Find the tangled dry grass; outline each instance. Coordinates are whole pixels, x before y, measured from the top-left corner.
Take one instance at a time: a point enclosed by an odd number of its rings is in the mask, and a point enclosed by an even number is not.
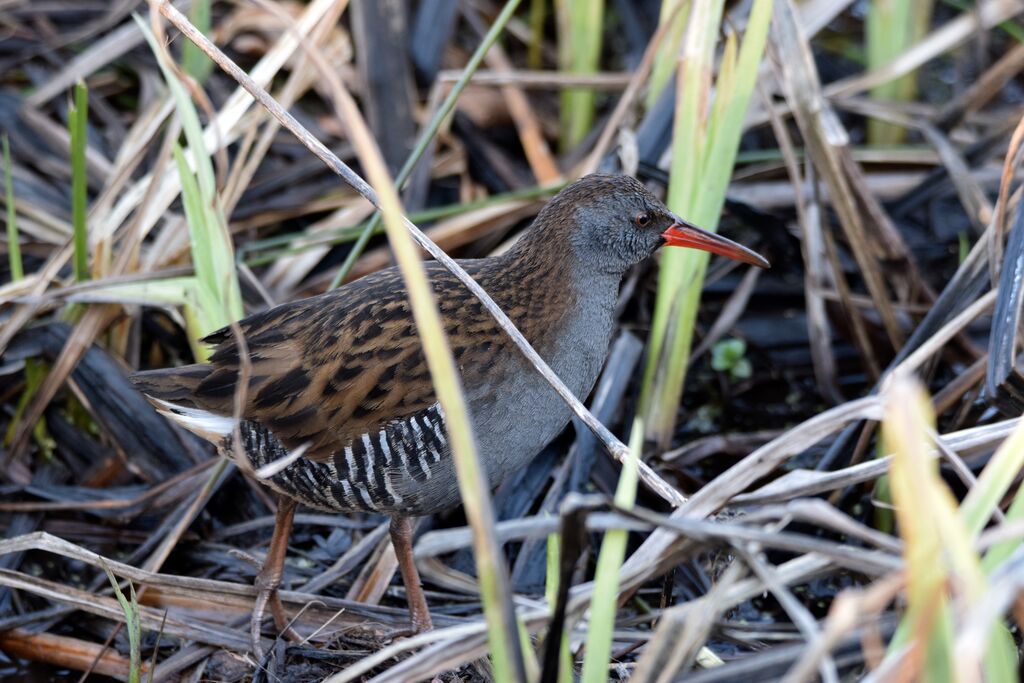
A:
[[[609,2],[598,20],[600,70],[561,54],[567,35],[541,1],[508,12],[491,0],[402,2],[336,1],[214,3],[205,32],[269,99],[256,104],[224,64],[205,61],[165,3],[15,2],[0,3],[0,130],[9,141],[6,257],[0,267],[0,423],[5,427],[0,508],[0,672],[14,680],[149,676],[156,680],[489,680],[494,678],[468,526],[461,510],[422,520],[416,552],[438,629],[409,639],[384,518],[299,513],[289,555],[283,599],[303,642],[274,641],[264,661],[252,661],[245,633],[257,570],[273,524],[274,503],[258,482],[215,457],[208,445],[166,424],[124,380],[130,369],[168,365],[202,355],[192,328],[306,295],[391,264],[391,254],[365,195],[366,145],[376,145],[401,186],[404,212],[442,252],[468,257],[489,254],[522,228],[559,184],[594,168],[632,173],[670,195],[686,84],[661,68],[660,45],[686,37],[658,2]],[[523,625],[526,678],[551,681],[581,667],[592,631],[607,630],[612,659],[598,677],[616,680],[1016,680],[1019,635],[1024,395],[1018,359],[1024,237],[1020,204],[1022,3],[984,0],[969,8],[937,3],[913,39],[878,63],[860,57],[870,22],[852,2],[775,0],[735,166],[728,165],[723,229],[765,252],[776,266],[766,275],[713,262],[707,271],[682,403],[666,443],[646,443],[636,505],[614,503],[621,459],[638,402],[657,285],[656,263],[633,272],[620,294],[619,333],[586,415],[492,497],[498,522],[480,528],[507,559],[511,601]],[[593,590],[601,544],[616,536],[627,553],[611,595]],[[187,142],[197,193],[209,190],[222,211],[197,232],[180,140]],[[727,7],[724,31],[750,31],[751,2]],[[218,267],[238,276],[237,302],[225,305]],[[500,35],[477,68],[470,57],[493,28]],[[614,621],[594,619],[594,600],[617,604]],[[201,25],[207,2],[173,3]],[[206,271],[196,253],[231,254]],[[472,76],[448,116],[444,98]],[[274,107],[291,113],[304,134],[294,135]],[[708,42],[712,71],[728,58]],[[910,75],[914,89],[884,89]],[[156,29],[156,52],[145,42],[146,27]]]

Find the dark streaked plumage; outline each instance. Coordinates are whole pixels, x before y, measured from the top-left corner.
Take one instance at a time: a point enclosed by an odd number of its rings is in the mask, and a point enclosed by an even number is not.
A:
[[[457,503],[442,420],[399,271],[391,268],[363,278],[330,293],[278,306],[240,321],[252,366],[244,409],[243,443],[257,468],[300,447],[305,455],[272,479],[274,487],[314,507],[331,510],[371,510],[423,515]],[[611,333],[610,315],[621,273],[657,247],[659,230],[651,230],[648,244],[631,245],[635,253],[594,267],[570,253],[575,209],[590,202],[630,203],[635,210],[622,213],[627,229],[635,212],[661,206],[638,182],[628,177],[593,176],[566,189],[540,213],[534,229],[504,256],[459,262],[482,285],[547,361],[552,362],[562,340],[563,321],[589,306],[580,301],[597,297],[609,308],[592,321],[593,333],[572,342],[589,362],[555,370],[582,395],[593,385]],[[480,303],[444,268],[432,261],[427,269],[471,405],[497,401],[504,382],[528,370],[521,356]],[[205,413],[226,417],[232,414],[239,362],[237,345],[228,327],[206,338],[215,348],[209,364],[135,374],[133,381],[147,395],[199,413],[170,409],[185,426],[203,431]],[[596,231],[603,250],[624,231],[618,225]],[[231,421],[218,420],[208,436],[231,433]],[[568,412],[551,390],[552,408],[569,420]],[[565,370],[586,370],[584,377],[565,377]],[[508,458],[520,464],[534,452]],[[579,247],[592,250],[589,239]]]
[[[275,475],[270,482],[278,491],[311,506],[327,510],[371,510],[402,516],[432,513],[458,503],[458,489],[444,425],[399,271],[392,267],[322,295],[276,307],[240,321],[252,367],[239,427],[243,448],[257,468],[303,448],[303,455]],[[672,214],[640,182],[625,176],[590,175],[564,189],[541,211],[531,229],[504,255],[459,263],[495,300],[570,389],[582,398],[591,390],[603,362],[614,325],[614,304],[623,275],[664,243],[701,248],[764,266],[763,259],[727,240],[702,233]],[[443,267],[433,262],[426,267],[464,385],[483,465],[492,485],[531,459],[570,419],[569,409],[511,343],[477,299]],[[233,409],[239,372],[239,350],[230,328],[208,336],[215,349],[209,364],[135,374],[133,381],[172,419],[214,441],[230,456]]]
[[[433,475],[449,476],[447,437],[399,272],[391,269],[365,277],[336,291],[278,307],[241,321],[248,348],[251,371],[244,409],[243,442],[256,468],[303,447],[305,455],[272,479],[275,488],[310,505],[327,510],[370,510],[422,515],[457,503],[457,491],[451,482],[438,482]],[[504,377],[524,370],[520,355],[480,303],[448,272],[434,262],[427,267],[470,403],[495,400]],[[517,259],[514,252],[503,257],[462,262],[463,267],[491,294],[545,358],[557,340],[557,328],[542,311],[565,317],[575,305],[577,296],[564,274]],[[210,420],[207,414],[231,416],[238,373],[238,349],[229,328],[212,334],[206,341],[217,345],[209,364],[141,373],[132,378],[143,393],[177,406],[166,410],[187,427],[228,437],[232,426],[229,420]],[[332,478],[338,485],[316,491]],[[542,286],[562,280],[557,287]]]

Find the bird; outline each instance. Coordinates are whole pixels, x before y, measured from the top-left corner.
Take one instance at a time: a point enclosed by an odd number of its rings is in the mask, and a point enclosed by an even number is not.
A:
[[[279,470],[263,482],[279,494],[275,529],[263,568],[256,579],[258,591],[250,627],[254,650],[258,652],[263,612],[269,603],[279,630],[286,624],[277,594],[296,503],[329,512],[373,512],[390,516],[389,530],[406,593],[413,632],[433,627],[412,552],[412,519],[453,508],[461,501],[442,408],[437,400],[400,271],[391,266],[329,292],[276,306],[240,320],[236,329],[244,339],[244,352],[230,326],[212,333],[202,341],[214,347],[209,362],[134,373],[130,380],[170,420],[214,443],[227,458],[244,454],[255,469],[279,462]],[[663,246],[696,248],[766,269],[769,261],[742,245],[691,224],[670,211],[641,181],[627,175],[589,174],[563,188],[539,212],[532,224],[504,254],[457,262],[490,295],[564,383],[582,401],[597,381],[614,331],[616,302],[624,275]],[[482,465],[492,488],[527,463],[563,430],[571,418],[570,409],[530,364],[473,294],[448,270],[435,261],[424,264],[463,385]],[[236,422],[236,395],[243,402]]]

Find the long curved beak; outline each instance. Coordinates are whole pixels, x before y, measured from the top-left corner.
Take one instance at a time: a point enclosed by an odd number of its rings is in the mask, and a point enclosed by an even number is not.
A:
[[[762,256],[744,246],[726,238],[702,229],[678,217],[673,215],[675,222],[661,235],[665,242],[665,246],[686,247],[702,250],[762,268],[771,268],[770,263]]]

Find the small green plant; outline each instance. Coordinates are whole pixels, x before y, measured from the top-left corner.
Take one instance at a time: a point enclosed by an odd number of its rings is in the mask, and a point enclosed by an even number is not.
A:
[[[9,423],[4,438],[4,445],[9,446],[13,441],[17,433],[25,412],[48,374],[48,367],[38,359],[26,359],[24,365],[25,389],[19,398],[13,417]],[[45,417],[40,417],[33,427],[32,434],[43,458],[48,460],[52,455],[57,445],[48,432]]]
[[[731,380],[735,381],[749,378],[752,373],[752,367],[749,359],[745,357],[746,349],[745,340],[733,338],[720,341],[713,346],[711,364],[714,370],[727,373]]]
[[[148,25],[135,15],[135,20],[157,58],[175,106],[188,149],[184,149],[176,142],[173,148],[174,161],[181,183],[181,198],[188,226],[194,275],[113,285],[92,290],[93,296],[109,296],[157,305],[182,306],[187,334],[196,361],[208,358],[209,350],[201,341],[204,336],[241,318],[244,313],[235,265],[234,249],[215,182],[215,173],[204,139],[203,129],[196,108],[168,59],[169,53],[158,45]]]
[[[8,137],[5,133],[0,140],[3,154],[8,252],[8,259],[12,282],[24,279],[24,269],[20,249],[13,185],[13,168]],[[26,359],[24,364],[25,390],[19,398],[13,417],[4,436],[4,445],[9,446],[13,440],[27,407],[45,379],[48,371],[45,364],[36,359]],[[33,436],[44,458],[48,459],[57,445],[48,433],[45,418],[41,417],[33,427]]]
[[[129,683],[141,683],[141,628],[139,616],[139,606],[137,596],[132,583],[128,581],[129,595],[127,599],[119,586],[116,578],[109,568],[104,565],[104,569],[125,617],[125,626],[129,641]]]
[[[113,288],[124,294],[136,293],[169,303],[183,305],[188,336],[197,360],[204,360],[209,352],[200,341],[203,336],[242,317],[243,309],[235,266],[233,246],[216,188],[214,169],[204,141],[203,130],[196,110],[186,90],[166,60],[168,52],[159,48],[148,26],[136,16],[137,22],[155,54],[175,105],[185,138],[189,145],[188,153],[176,144],[173,151],[182,189],[182,201],[189,229],[191,252],[195,276],[155,282],[139,283]]]
[[[971,248],[970,237],[966,231],[962,230],[958,232],[958,264],[962,264],[966,260]]]

